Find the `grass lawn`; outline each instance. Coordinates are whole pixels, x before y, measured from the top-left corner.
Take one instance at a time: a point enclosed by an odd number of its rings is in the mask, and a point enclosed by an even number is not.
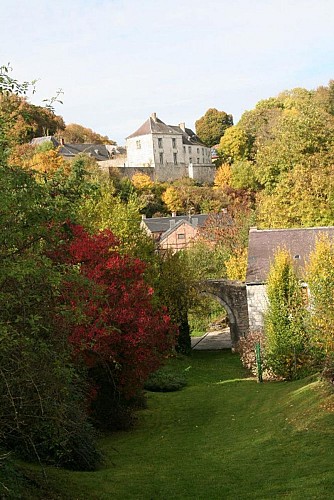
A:
[[[290,383],[258,383],[247,376],[240,364],[238,356],[229,352],[203,352],[197,351],[189,359],[173,360],[174,370],[187,373],[188,386],[177,393],[148,393],[148,408],[139,412],[135,430],[107,435],[99,443],[106,457],[103,467],[94,473],[47,469],[51,484],[59,491],[61,499],[141,499],[145,500],[194,499],[202,500],[221,499],[334,499],[334,396],[328,393],[328,388],[312,378]]]

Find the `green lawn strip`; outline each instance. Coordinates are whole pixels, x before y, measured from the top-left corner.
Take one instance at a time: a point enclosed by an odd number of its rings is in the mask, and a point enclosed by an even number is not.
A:
[[[212,499],[229,498],[234,499],[261,498],[331,498],[334,481],[333,462],[333,442],[334,415],[319,407],[322,390],[321,385],[311,379],[289,383],[259,383],[247,377],[237,356],[227,352],[196,352],[191,358],[172,360],[171,369],[187,373],[188,386],[181,391],[173,393],[148,393],[148,408],[139,412],[137,426],[130,432],[113,433],[100,440],[101,448],[107,458],[101,470],[91,473],[76,473],[60,470],[49,471],[50,478],[64,493],[64,498],[93,499],[192,499]]]

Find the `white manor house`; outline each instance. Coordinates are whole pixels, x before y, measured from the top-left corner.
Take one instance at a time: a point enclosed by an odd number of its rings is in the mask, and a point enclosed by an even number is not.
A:
[[[139,129],[126,138],[127,161],[121,171],[123,175],[131,178],[134,173],[139,172],[147,173],[153,180],[164,181],[171,181],[185,176],[205,183],[213,182],[215,170],[211,160],[211,149],[205,146],[191,129],[185,127],[185,122],[178,125],[167,125],[157,117],[156,113],[152,113]]]

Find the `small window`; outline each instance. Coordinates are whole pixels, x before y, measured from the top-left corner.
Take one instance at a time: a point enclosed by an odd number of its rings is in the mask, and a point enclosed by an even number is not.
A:
[[[179,233],[177,236],[178,239],[185,239],[185,234],[183,233]]]
[[[198,157],[197,159],[197,164],[199,164],[200,163],[200,159]]]
[[[199,154],[200,153],[200,149],[198,147],[197,149],[197,154]]]
[[[138,140],[136,142],[136,147],[137,149],[141,149],[141,142],[142,141]]]
[[[186,147],[184,145],[183,148],[184,153],[186,153]]]
[[[163,153],[159,153],[159,156],[160,164],[163,164]]]
[[[202,153],[204,156],[204,148],[202,148]]]
[[[175,148],[176,148],[176,139],[174,138],[172,138],[172,147]]]
[[[158,138],[158,148],[162,149],[160,148],[164,147],[162,145],[162,138]]]
[[[189,163],[192,163],[192,157],[189,158]]]
[[[173,153],[173,157],[174,165],[176,165],[178,163],[177,158],[177,153]]]
[[[188,146],[188,152],[191,153],[191,146]]]

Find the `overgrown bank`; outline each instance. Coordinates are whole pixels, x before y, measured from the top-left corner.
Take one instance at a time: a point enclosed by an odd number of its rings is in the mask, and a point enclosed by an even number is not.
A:
[[[95,499],[159,499],[174,498],[178,499],[259,498],[331,498],[334,475],[332,468],[334,443],[334,397],[328,385],[324,385],[314,377],[288,383],[284,382],[259,384],[245,373],[237,356],[227,352],[195,352],[192,357],[173,361],[174,370],[187,376],[189,385],[178,393],[149,393],[147,409],[139,411],[135,430],[105,436],[100,442],[100,447],[105,456],[105,464],[96,472],[71,472],[59,469],[48,470],[50,485],[59,492],[60,498]]]

